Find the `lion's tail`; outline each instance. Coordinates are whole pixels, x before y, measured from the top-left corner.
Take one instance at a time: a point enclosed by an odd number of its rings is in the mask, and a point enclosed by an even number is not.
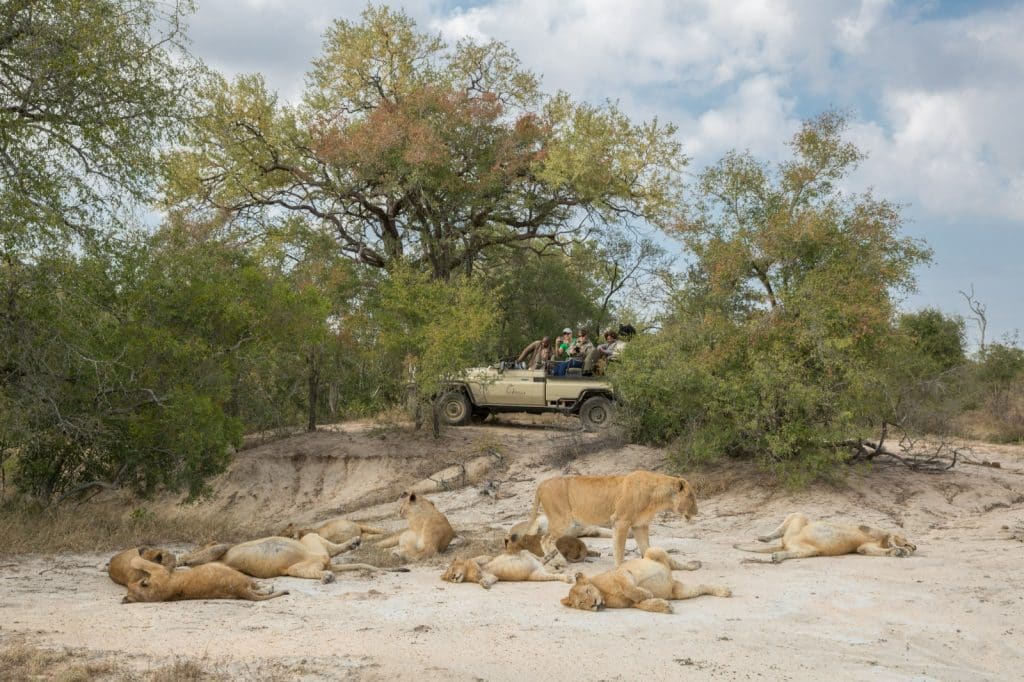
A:
[[[387,533],[387,531],[378,527],[371,526],[360,523],[356,523],[360,529],[361,533],[382,535]]]
[[[742,551],[758,553],[771,553],[783,550],[782,545],[774,546],[763,545],[743,544],[738,543],[733,545],[734,548]]]

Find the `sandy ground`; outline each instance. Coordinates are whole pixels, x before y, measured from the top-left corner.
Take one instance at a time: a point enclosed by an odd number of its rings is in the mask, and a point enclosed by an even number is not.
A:
[[[1024,665],[1024,544],[1012,532],[1024,525],[1024,448],[978,446],[974,458],[999,461],[1003,468],[963,465],[943,475],[917,474],[892,466],[854,477],[839,487],[819,486],[794,494],[759,484],[749,471],[737,469],[694,477],[704,489],[700,514],[691,524],[664,514],[652,528],[652,543],[704,562],[700,571],[675,573],[678,580],[731,586],[734,596],[674,602],[674,615],[652,614],[635,610],[573,611],[558,604],[569,588],[561,583],[500,583],[487,592],[476,585],[451,585],[439,581],[442,565],[461,552],[457,543],[443,557],[404,574],[340,575],[333,585],[283,577],[273,582],[291,595],[264,603],[218,601],[121,605],[123,590],[98,570],[110,554],[7,557],[0,562],[0,643],[26,641],[45,647],[70,647],[86,657],[114,657],[142,672],[180,657],[199,659],[234,677],[259,677],[268,664],[296,679],[394,679],[400,676],[449,680],[620,679],[973,680],[1020,679]],[[334,462],[326,434],[245,451],[209,505],[228,514],[243,499],[245,513],[314,518],[324,510],[344,510],[371,494],[391,494],[403,447],[414,449],[415,468],[494,447],[504,455],[504,466],[491,472],[498,499],[480,493],[482,483],[430,496],[465,537],[494,539],[528,512],[536,481],[561,473],[599,474],[665,467],[660,451],[632,446],[585,452],[595,445],[559,428],[491,425],[461,429],[434,454],[393,434],[372,452],[352,432],[335,434]],[[740,564],[745,555],[730,546],[769,531],[794,509],[815,517],[900,529],[919,546],[915,556],[905,559],[852,556],[791,561],[778,565]],[[397,526],[394,502],[359,508],[351,517]],[[611,568],[610,539],[587,539],[603,557],[575,567],[592,574]],[[359,449],[364,458],[389,455],[375,474],[365,461],[353,475],[352,453],[342,447]],[[323,449],[319,456],[295,454],[313,441]],[[286,481],[267,475],[286,465],[294,470]],[[349,475],[361,488],[357,495],[345,484]],[[585,453],[566,461],[572,447]]]

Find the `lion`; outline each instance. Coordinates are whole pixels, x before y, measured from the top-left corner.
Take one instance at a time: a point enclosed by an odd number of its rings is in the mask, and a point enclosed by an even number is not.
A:
[[[916,546],[901,535],[862,525],[854,526],[822,521],[811,521],[803,513],[791,513],[775,531],[768,535],[758,537],[759,542],[766,543],[781,538],[781,544],[766,546],[734,544],[735,548],[745,551],[772,554],[770,559],[744,559],[744,563],[778,563],[784,560],[820,556],[835,556],[853,553],[869,556],[909,557],[916,550]]]
[[[327,540],[334,543],[344,543],[356,537],[362,538],[362,534],[376,534],[381,535],[386,534],[385,530],[339,517],[310,526],[304,527],[291,522],[278,534],[284,537],[299,539],[310,533],[316,533]]]
[[[575,583],[567,596],[560,600],[563,605],[572,608],[594,611],[604,608],[636,608],[650,612],[672,613],[672,607],[668,600],[688,599],[703,595],[731,597],[731,589],[722,586],[704,585],[689,587],[673,579],[671,570],[683,567],[668,556],[664,549],[651,547],[645,551],[642,559],[635,559],[624,562],[616,568],[589,578],[582,573],[575,574]]]
[[[166,549],[141,546],[140,547],[127,549],[114,556],[108,564],[108,575],[116,584],[125,585],[145,577],[145,573],[131,567],[132,558],[141,557],[148,561],[162,565],[169,571],[174,569],[176,565],[176,558],[174,553]]]
[[[548,531],[541,540],[545,556],[558,552],[555,542],[576,522],[588,524],[613,525],[613,551],[616,566],[622,565],[627,535],[632,530],[642,556],[649,547],[649,524],[658,512],[670,509],[690,520],[698,511],[693,488],[684,478],[640,470],[625,475],[557,477],[543,481],[537,488],[528,528],[532,535],[539,524],[539,509],[543,508],[548,518]],[[564,557],[556,556],[557,564],[564,565]]]
[[[445,550],[454,538],[455,534],[448,520],[436,507],[433,503],[422,495],[406,492],[401,497],[402,502],[398,515],[407,520],[409,528],[376,543],[377,547],[385,548],[394,547],[392,554],[404,561],[413,561],[425,559]]]
[[[501,581],[558,581],[573,583],[572,577],[565,574],[549,572],[539,558],[528,550],[523,549],[494,556],[484,555],[466,559],[454,559],[449,567],[441,576],[442,580],[453,583],[472,582],[477,583],[485,589],[489,589],[495,583]]]
[[[589,550],[586,544],[578,538],[570,535],[563,535],[556,540],[556,548],[560,555],[569,563],[583,562],[589,557],[597,557],[601,556],[600,552],[595,550]],[[546,557],[541,544],[542,534],[522,535],[516,532],[516,526],[505,536],[504,543],[506,553],[514,553],[522,550],[526,550],[539,557]],[[520,526],[525,524],[516,524]]]
[[[144,576],[127,584],[128,591],[121,603],[157,602],[198,599],[241,599],[261,601],[287,595],[288,591],[274,592],[272,586],[263,587],[251,578],[236,570],[218,562],[208,563],[186,570],[172,572],[162,565],[147,560],[140,556],[135,556],[130,561],[130,568]]]
[[[245,574],[259,578],[269,578],[283,576],[318,579],[323,583],[333,582],[336,572],[358,570],[382,570],[377,567],[366,564],[342,564],[332,563],[332,557],[360,546],[360,538],[353,538],[345,543],[334,544],[315,533],[309,533],[300,540],[275,536],[258,539],[234,545],[226,544],[214,544],[182,557],[178,564],[184,566],[196,566],[218,561]]]

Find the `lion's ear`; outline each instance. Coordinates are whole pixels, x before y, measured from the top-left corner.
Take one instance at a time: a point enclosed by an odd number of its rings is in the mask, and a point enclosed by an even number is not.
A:
[[[885,548],[889,548],[893,546],[891,541],[892,535],[890,534],[886,534],[881,538],[880,543],[880,547]]]
[[[577,572],[574,576],[574,579],[576,583],[586,582],[587,578],[585,574],[581,572]]]

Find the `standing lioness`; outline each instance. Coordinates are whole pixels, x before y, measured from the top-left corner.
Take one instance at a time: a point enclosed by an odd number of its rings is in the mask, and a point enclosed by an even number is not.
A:
[[[546,556],[558,553],[556,542],[574,522],[601,525],[612,525],[615,565],[622,565],[626,538],[631,528],[642,556],[649,547],[649,523],[660,511],[671,509],[688,520],[698,512],[692,486],[684,478],[646,471],[635,471],[627,475],[558,477],[543,481],[537,488],[528,530],[532,534],[539,523],[539,510],[542,506],[548,518],[548,530],[541,542]]]

